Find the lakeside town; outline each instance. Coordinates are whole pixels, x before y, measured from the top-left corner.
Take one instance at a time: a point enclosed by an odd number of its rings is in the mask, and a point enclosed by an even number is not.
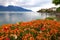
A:
[[[50,13],[60,13],[60,7],[56,8],[58,7],[53,7],[51,8],[41,9],[36,12],[40,12],[45,13],[43,12]]]

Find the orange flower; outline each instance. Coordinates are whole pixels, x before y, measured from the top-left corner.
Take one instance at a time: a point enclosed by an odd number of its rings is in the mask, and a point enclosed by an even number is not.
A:
[[[29,22],[24,22],[13,24],[5,24],[1,26],[0,33],[0,40],[4,40],[3,39],[6,38],[5,40],[10,40],[8,37],[10,33],[10,36],[14,36],[16,39],[17,40],[17,38],[20,34],[22,31],[24,35],[23,35],[21,39],[24,40],[29,40],[27,39],[32,40],[37,40],[35,39],[39,40],[49,40],[49,39],[51,36],[56,34],[60,32],[60,22],[55,21],[51,20],[33,20]],[[29,33],[28,31],[26,32],[24,31],[29,30]],[[36,35],[33,34],[38,34]],[[21,35],[22,35],[22,34],[21,33]],[[3,35],[3,36],[2,37],[2,35]],[[35,37],[36,37],[37,38],[35,38]],[[49,38],[48,39],[48,37],[49,37]]]
[[[30,37],[30,40],[34,40],[34,37]]]
[[[0,36],[0,40],[3,40],[5,38],[2,36]]]

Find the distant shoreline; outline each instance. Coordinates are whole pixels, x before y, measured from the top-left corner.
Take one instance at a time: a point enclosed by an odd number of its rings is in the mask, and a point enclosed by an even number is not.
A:
[[[29,12],[33,12],[31,11],[0,11],[0,13],[21,13],[26,12],[24,13]]]

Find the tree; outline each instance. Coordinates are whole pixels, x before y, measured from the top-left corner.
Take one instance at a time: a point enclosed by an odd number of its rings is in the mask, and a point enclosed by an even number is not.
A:
[[[60,7],[60,0],[53,0],[53,2],[55,5],[59,5]],[[56,12],[59,12],[60,14],[60,8],[59,6],[56,10]]]
[[[58,7],[56,11],[60,13],[60,7]]]
[[[53,0],[53,2],[55,5],[59,5],[60,4],[60,0]]]

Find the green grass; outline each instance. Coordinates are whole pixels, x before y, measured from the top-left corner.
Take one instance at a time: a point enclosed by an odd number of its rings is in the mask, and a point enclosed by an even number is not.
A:
[[[45,19],[49,20],[53,20],[60,21],[60,19],[56,17],[46,17]]]

